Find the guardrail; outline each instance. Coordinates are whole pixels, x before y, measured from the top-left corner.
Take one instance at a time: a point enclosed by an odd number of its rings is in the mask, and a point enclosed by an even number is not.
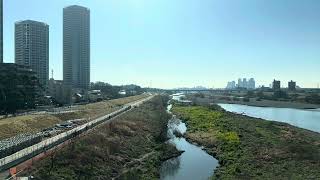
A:
[[[151,96],[143,100],[141,100],[137,102],[131,103],[116,111],[109,114],[96,119],[67,131],[50,138],[42,141],[41,142],[26,148],[15,153],[9,156],[0,159],[0,172],[4,171],[33,157],[54,147],[68,140],[73,138],[86,131],[108,120],[129,110],[133,107],[139,106],[140,105],[146,101],[150,100],[153,96]]]

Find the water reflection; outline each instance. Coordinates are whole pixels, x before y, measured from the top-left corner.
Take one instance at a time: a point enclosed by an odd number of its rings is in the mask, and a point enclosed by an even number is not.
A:
[[[214,171],[218,166],[218,160],[217,160],[208,154],[199,147],[189,143],[185,138],[179,138],[175,136],[173,132],[177,131],[183,134],[186,132],[187,128],[185,124],[179,119],[174,116],[168,123],[168,137],[171,139],[167,142],[174,144],[178,150],[185,151],[180,157],[175,158],[165,161],[162,165],[160,175],[161,175],[160,179],[165,180],[204,180],[209,178],[213,175]],[[170,104],[168,107],[168,111],[170,111],[172,106]]]
[[[242,105],[234,104],[219,104],[221,107],[230,112],[240,113],[244,113],[244,114],[252,117],[281,122],[283,122],[302,128],[317,132],[320,132],[320,112],[316,110],[305,110],[286,108],[282,108],[262,107],[258,107]]]
[[[176,157],[178,158],[173,158],[166,161],[162,164],[161,173],[161,175],[166,174],[166,177],[174,177],[178,172],[180,168],[180,165],[181,157]]]

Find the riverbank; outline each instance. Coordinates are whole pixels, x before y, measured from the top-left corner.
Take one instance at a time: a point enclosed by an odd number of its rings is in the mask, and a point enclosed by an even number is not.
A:
[[[268,100],[263,100],[257,101],[256,98],[250,98],[248,103],[242,100],[237,100],[237,101],[230,98],[228,100],[221,98],[223,99],[218,98],[214,98],[214,99],[206,97],[204,98],[194,97],[190,96],[192,97],[188,97],[199,104],[206,104],[210,103],[219,104],[236,104],[252,106],[261,107],[266,107],[285,108],[303,109],[318,110],[320,111],[320,104],[311,104],[295,102],[278,101]]]
[[[142,99],[149,96],[145,94],[140,95],[128,97],[106,101],[77,106],[71,109],[65,108],[60,112],[54,113],[36,114],[20,116],[12,117],[8,118],[0,119],[0,140],[12,137],[19,134],[24,133],[36,133],[46,128],[54,126],[56,124],[61,123],[68,120],[80,119],[84,118],[88,120],[96,118],[112,112],[118,110],[122,105]]]
[[[58,152],[53,156],[45,159],[37,163],[23,174],[26,175],[32,175],[37,179],[114,179],[156,179],[160,177],[159,173],[161,162],[174,156],[178,156],[179,152],[174,147],[164,143],[166,141],[167,123],[171,116],[166,111],[166,107],[168,98],[160,96],[156,96],[155,98],[141,106],[119,117],[115,120],[92,131],[87,135],[75,140],[72,144]]]
[[[188,129],[185,137],[190,141],[205,147],[206,151],[219,160],[220,167],[215,172],[213,179],[315,179],[320,178],[320,134],[294,127],[288,124],[247,117],[242,115],[230,113],[215,105],[210,107],[200,106],[184,106],[174,105],[172,112],[184,120],[187,125]]]

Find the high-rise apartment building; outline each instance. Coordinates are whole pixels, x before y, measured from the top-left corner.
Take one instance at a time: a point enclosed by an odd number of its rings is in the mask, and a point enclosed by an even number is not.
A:
[[[277,80],[274,80],[272,84],[272,87],[274,91],[280,91],[281,89],[281,82]]]
[[[65,85],[74,89],[82,89],[86,90],[89,88],[90,80],[90,10],[87,8],[75,5],[67,7],[63,9],[63,80]]]
[[[242,88],[243,87],[243,83],[241,78],[238,79],[238,85],[237,83],[238,88]]]
[[[255,82],[254,78],[250,78],[248,82],[247,90],[248,89],[255,89]]]
[[[295,82],[291,80],[292,81],[288,82],[288,89],[291,91],[295,91],[296,89],[296,82]]]
[[[247,84],[248,86],[247,82],[248,83],[246,78],[243,78],[243,83],[242,81],[243,85],[242,83],[242,88],[247,88]]]
[[[3,0],[0,0],[0,63],[3,63]]]
[[[248,81],[247,78],[242,78],[244,79],[239,78],[238,81],[237,87],[239,88],[248,89],[255,89],[255,82],[254,78],[250,78]]]
[[[29,20],[21,21],[15,23],[15,63],[20,65],[29,66],[36,74],[39,80],[41,85],[46,89],[48,85],[49,75],[49,26],[45,23]]]

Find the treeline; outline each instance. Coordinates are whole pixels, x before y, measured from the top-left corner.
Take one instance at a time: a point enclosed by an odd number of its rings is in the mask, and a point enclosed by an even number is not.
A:
[[[276,91],[270,96],[271,95],[267,95],[262,91],[255,92],[253,91],[248,91],[246,95],[247,98],[258,98],[258,100],[266,99],[267,100],[275,100],[275,101],[279,100],[290,101],[299,102],[303,102],[313,104],[320,104],[320,97],[318,93],[306,93],[303,95],[297,94],[299,93],[290,94],[285,91],[279,90],[280,91]]]
[[[130,96],[140,94],[144,92],[143,88],[139,87],[141,86],[134,85],[130,85],[114,86],[110,84],[102,82],[96,82],[90,84],[90,90],[100,90],[102,94],[105,99],[112,99],[119,98],[125,96]],[[122,92],[120,91],[125,92],[122,94],[118,92]]]
[[[14,73],[9,73],[7,74],[0,74],[0,114],[14,114],[17,110],[24,109],[32,109],[36,107],[37,99],[40,95],[40,90],[42,89],[38,80],[36,76],[21,75]]]

